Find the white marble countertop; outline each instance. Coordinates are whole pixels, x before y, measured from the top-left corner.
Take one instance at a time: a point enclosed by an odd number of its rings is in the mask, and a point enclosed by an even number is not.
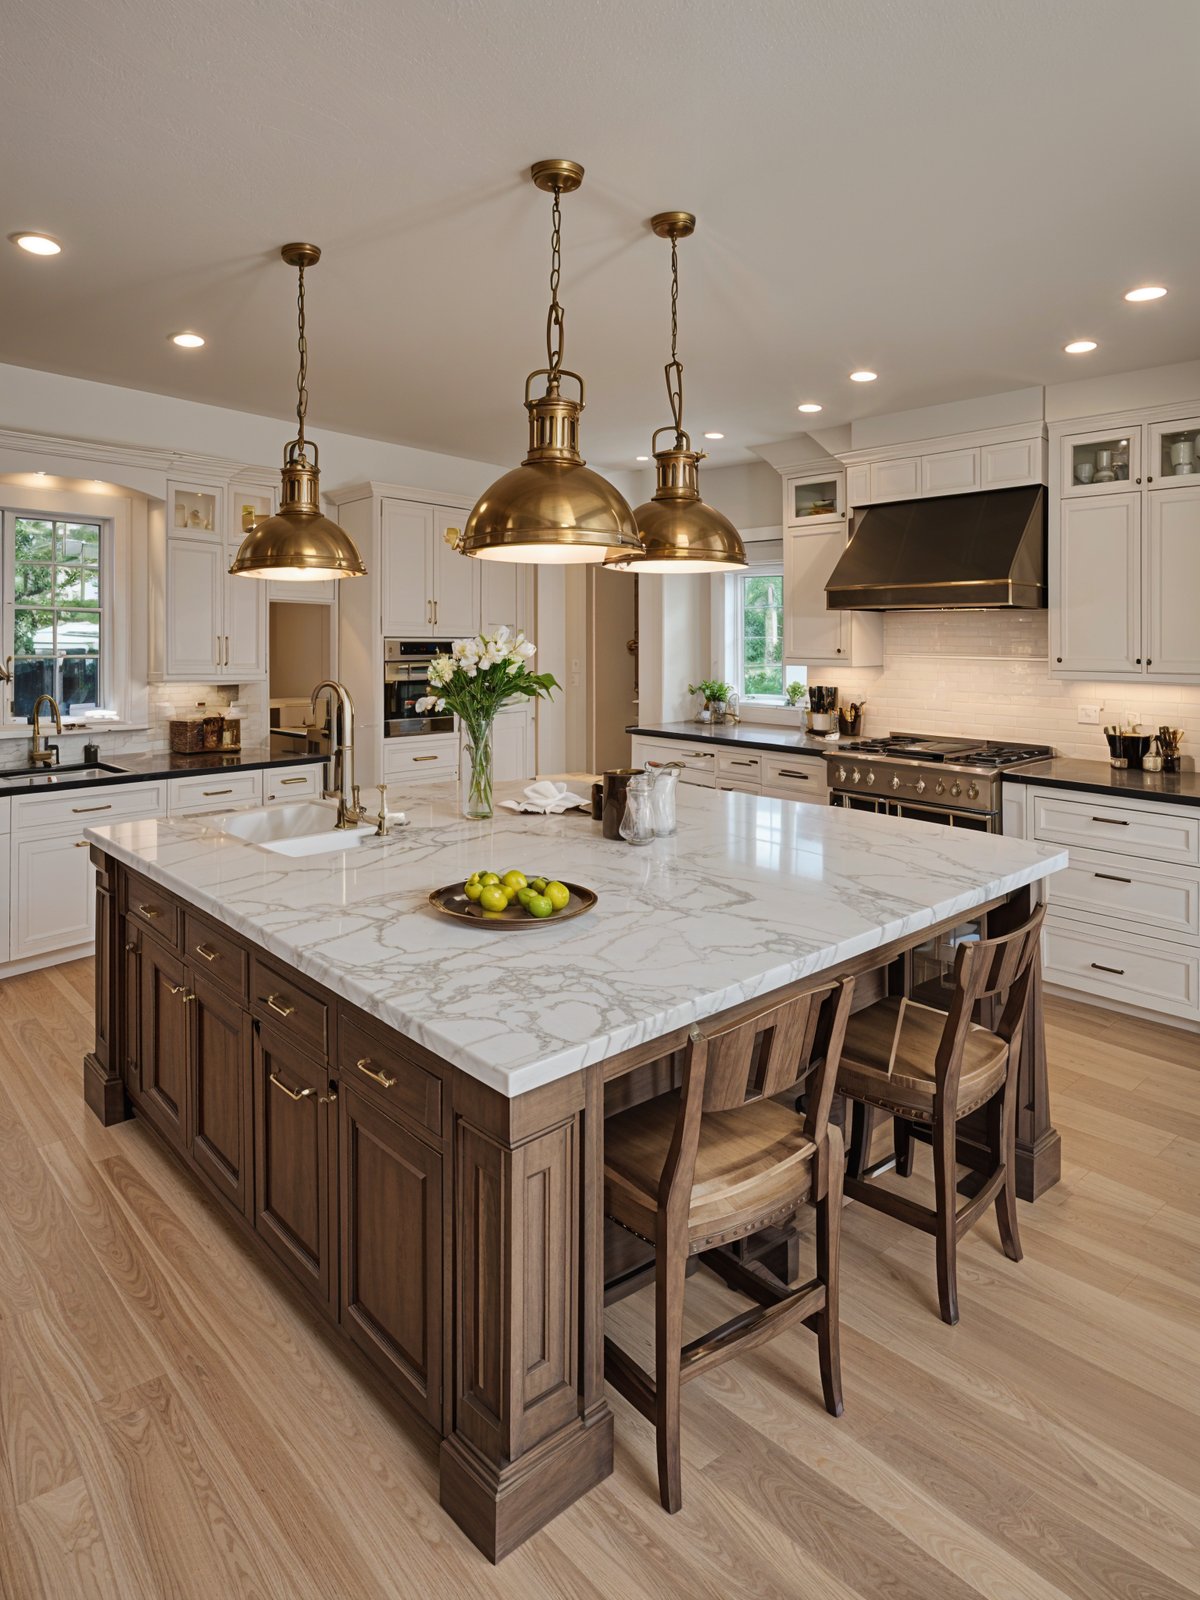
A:
[[[221,833],[221,818],[142,820],[88,829],[87,837],[107,852],[441,1057],[507,1095],[517,1095],[633,1046],[959,914],[1067,866],[1065,849],[925,823],[732,792],[680,789],[678,833],[641,848],[607,840],[582,812],[547,818],[499,811],[490,823],[467,822],[455,815],[453,785],[432,787],[408,807],[409,828],[346,853],[286,858]],[[466,878],[472,870],[514,867],[576,881],[597,891],[600,903],[587,915],[510,933],[454,922],[427,905],[430,889]],[[497,798],[520,788],[501,785]]]

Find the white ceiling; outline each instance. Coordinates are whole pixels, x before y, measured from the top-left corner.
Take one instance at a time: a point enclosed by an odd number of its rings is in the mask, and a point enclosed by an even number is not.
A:
[[[0,78],[0,233],[36,227],[62,238],[64,255],[44,262],[0,244],[0,360],[286,417],[294,394],[294,278],[274,254],[287,238],[313,239],[326,253],[309,286],[311,424],[502,463],[524,451],[523,376],[543,359],[550,202],[524,176],[531,159],[563,154],[587,166],[584,189],[563,201],[568,362],[588,378],[585,453],[599,466],[629,466],[664,420],[669,251],[645,227],[655,209],[694,209],[700,229],[681,249],[681,338],[691,430],[723,429],[714,462],[745,460],[748,446],[799,432],[798,401],[822,401],[821,424],[991,392],[1200,356],[1197,64],[1200,6],[1189,0],[697,0],[188,0],[17,0],[7,8]],[[1127,306],[1121,292],[1146,280],[1172,289],[1160,304]],[[189,355],[166,342],[181,327],[203,331],[209,346]],[[1069,358],[1060,346],[1081,335],[1101,341],[1093,356]],[[875,385],[850,384],[848,371],[866,364],[881,374]]]

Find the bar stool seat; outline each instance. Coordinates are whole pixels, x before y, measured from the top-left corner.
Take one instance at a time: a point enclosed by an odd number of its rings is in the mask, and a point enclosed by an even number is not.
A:
[[[932,1123],[937,1089],[936,1059],[946,1022],[946,1013],[911,1001],[904,1005],[902,1027],[890,1073],[889,1061],[899,1021],[901,1000],[891,996],[850,1016],[838,1076],[838,1092],[914,1120]],[[989,1100],[1004,1080],[1008,1055],[1008,1042],[982,1026],[971,1023],[964,1040],[962,1069],[958,1078],[956,1112],[960,1118]]]
[[[702,1120],[687,1221],[689,1255],[732,1240],[764,1225],[764,1219],[778,1207],[781,1217],[792,1213],[808,1181],[807,1169],[817,1149],[794,1110],[767,1099],[731,1111],[711,1113]],[[674,1091],[611,1117],[605,1128],[605,1210],[609,1218],[653,1243],[657,1238],[659,1184],[679,1119],[680,1095]]]

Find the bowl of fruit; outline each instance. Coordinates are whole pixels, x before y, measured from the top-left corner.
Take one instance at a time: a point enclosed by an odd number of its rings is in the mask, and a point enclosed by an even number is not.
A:
[[[492,928],[527,929],[565,920],[581,915],[594,907],[598,898],[593,890],[539,873],[526,873],[516,868],[501,873],[489,870],[474,871],[465,882],[448,885],[430,892],[429,902],[436,910],[455,918]]]

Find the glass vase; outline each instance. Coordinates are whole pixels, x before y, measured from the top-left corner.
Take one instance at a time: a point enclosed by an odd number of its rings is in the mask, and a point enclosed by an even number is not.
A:
[[[462,815],[470,819],[485,819],[493,816],[493,726],[491,718],[472,724],[460,718],[460,744],[459,777]]]

